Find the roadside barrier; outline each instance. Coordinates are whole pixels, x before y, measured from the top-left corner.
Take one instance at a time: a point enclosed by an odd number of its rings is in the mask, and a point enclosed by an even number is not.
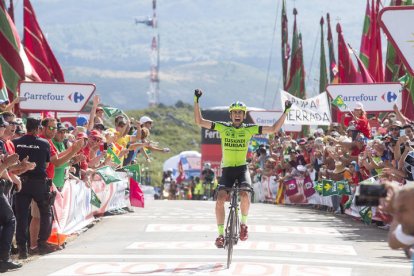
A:
[[[57,192],[56,200],[53,207],[54,219],[51,235],[48,242],[54,244],[63,244],[68,236],[79,231],[93,222],[95,216],[101,216],[106,212],[130,206],[128,189],[129,178],[125,172],[118,172],[118,176],[122,180],[106,184],[97,173],[89,186],[85,182],[78,180],[67,180],[61,192]],[[98,198],[99,204],[94,202],[92,194],[91,187]]]

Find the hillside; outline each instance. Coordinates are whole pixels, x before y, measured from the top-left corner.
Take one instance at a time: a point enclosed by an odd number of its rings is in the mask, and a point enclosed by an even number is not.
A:
[[[164,161],[170,157],[186,150],[193,150],[200,151],[200,143],[201,139],[200,128],[195,125],[193,115],[193,106],[178,101],[174,106],[162,106],[136,111],[131,111],[127,112],[128,116],[139,119],[141,116],[146,115],[151,117],[154,121],[153,127],[151,131],[150,141],[159,142],[158,147],[168,147],[172,150],[168,153],[151,153],[152,161],[151,163],[147,163],[142,155],[138,155],[138,162],[150,171],[153,185],[159,185],[162,177],[162,166]]]
[[[252,106],[271,108],[279,85],[281,61],[280,54],[280,14],[277,10],[280,0],[245,1],[199,0],[157,0],[158,31],[160,38],[160,76],[161,102],[169,106],[179,100],[190,103],[192,99],[191,94],[194,87],[200,87],[215,96],[206,98],[204,103],[209,106],[226,104],[236,97]],[[154,30],[144,25],[135,25],[135,18],[145,18],[152,13],[151,0],[138,1],[94,0],[73,1],[57,0],[32,0],[39,22],[53,50],[63,69],[67,82],[94,82],[104,102],[128,110],[147,107],[148,103],[147,91],[149,87],[150,45]],[[302,32],[303,40],[307,91],[312,92],[318,89],[319,67],[319,42],[320,32],[319,23],[320,17],[330,11],[333,25],[340,21],[346,39],[356,50],[359,46],[366,1],[356,0],[343,1],[337,0],[287,0],[290,33],[293,25],[292,10],[294,6],[298,9],[298,28]],[[22,1],[15,1],[16,26],[22,32]],[[266,97],[263,96],[269,67],[269,80]],[[270,51],[272,56],[269,63]],[[277,34],[273,40],[273,33]]]

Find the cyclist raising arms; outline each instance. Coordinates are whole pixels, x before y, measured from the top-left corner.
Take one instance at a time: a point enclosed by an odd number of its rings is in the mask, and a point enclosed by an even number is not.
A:
[[[220,179],[219,190],[217,197],[215,210],[219,236],[215,241],[215,245],[219,248],[224,247],[224,227],[225,213],[224,204],[228,193],[220,187],[224,187],[231,188],[236,179],[237,179],[240,186],[246,187],[251,187],[251,181],[249,171],[246,164],[246,158],[249,142],[252,136],[258,134],[269,134],[278,132],[282,126],[286,118],[288,112],[292,105],[290,101],[285,101],[285,110],[281,117],[271,126],[261,126],[243,123],[247,113],[247,108],[244,103],[237,101],[230,105],[229,110],[231,122],[214,122],[207,120],[202,117],[198,101],[202,94],[202,90],[196,89],[194,99],[194,115],[196,124],[204,128],[218,131],[221,137],[222,153],[222,175]],[[240,207],[241,211],[240,240],[245,241],[248,237],[247,217],[250,205],[250,200],[248,192],[240,192],[241,203]]]

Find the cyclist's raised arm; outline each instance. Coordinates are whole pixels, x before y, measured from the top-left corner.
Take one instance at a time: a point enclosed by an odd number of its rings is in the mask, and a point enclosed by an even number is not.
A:
[[[281,117],[271,126],[263,126],[262,129],[262,133],[264,134],[268,134],[275,133],[279,131],[283,125],[289,111],[293,103],[287,100],[285,103],[285,109]]]
[[[211,129],[212,125],[212,123],[210,120],[206,120],[202,118],[201,112],[198,101],[202,94],[202,92],[200,89],[196,89],[195,91],[194,102],[194,113],[195,123],[200,126],[204,128]]]

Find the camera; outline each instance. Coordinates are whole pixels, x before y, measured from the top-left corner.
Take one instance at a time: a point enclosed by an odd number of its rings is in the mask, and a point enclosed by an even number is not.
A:
[[[379,199],[382,198],[386,197],[387,193],[387,191],[384,184],[380,184],[376,182],[376,183],[365,184],[361,184],[357,187],[355,197],[355,204],[358,206],[378,206],[379,204]]]

